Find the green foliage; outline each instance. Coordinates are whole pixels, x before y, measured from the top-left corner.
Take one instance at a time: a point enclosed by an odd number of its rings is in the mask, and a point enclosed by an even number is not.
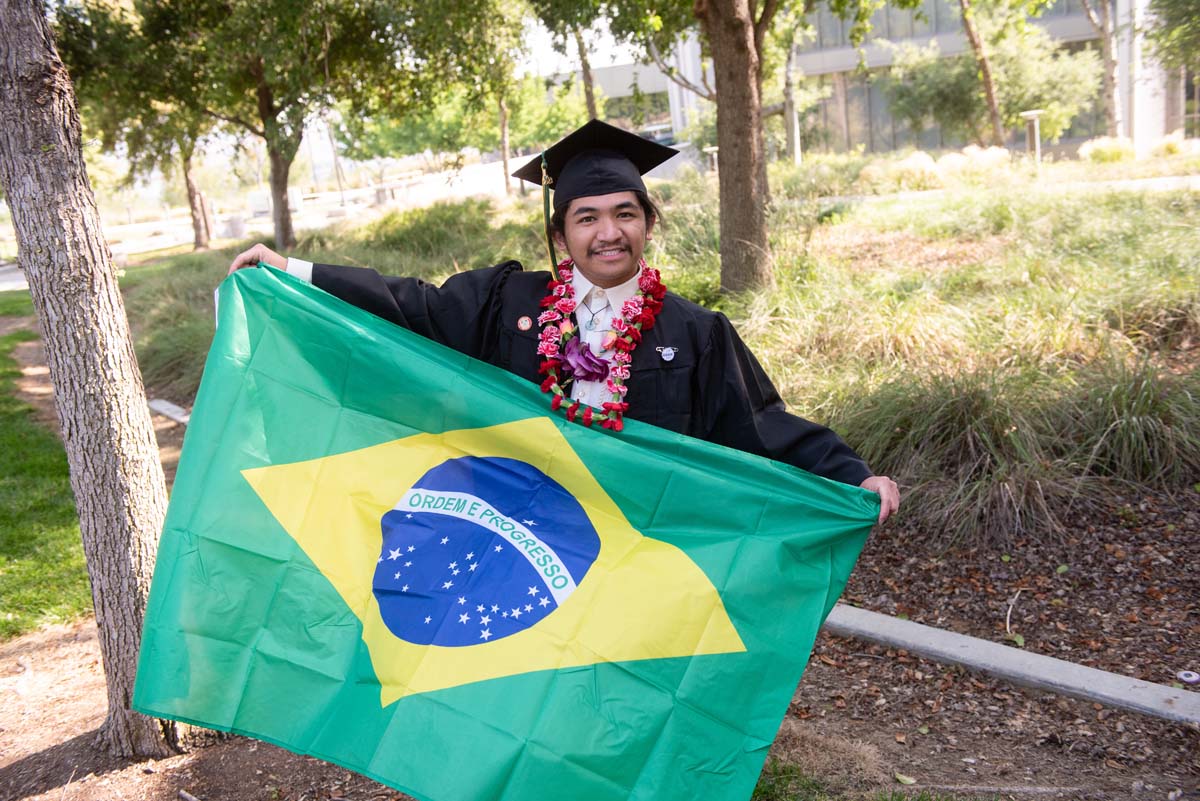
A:
[[[1196,72],[1200,71],[1200,9],[1195,0],[1150,0],[1148,18],[1149,26],[1148,37],[1154,47],[1157,56],[1167,68],[1181,68]]]
[[[1044,110],[1039,122],[1042,136],[1052,141],[1057,140],[1079,113],[1088,108],[1100,86],[1100,61],[1091,49],[1072,53],[1059,46],[1042,27],[1030,25],[1014,26],[1004,13],[977,11],[976,19],[987,50],[994,79],[1002,122],[1008,129],[1024,125],[1019,113],[1035,109]],[[942,58],[935,42],[922,49],[909,44],[898,48],[895,63],[886,80],[894,114],[918,131],[932,120],[953,135],[983,143],[987,139],[988,113],[975,58],[970,54]]]
[[[1194,279],[1200,264],[1200,200],[1188,193],[1032,191],[1027,184],[989,190],[955,189],[933,196],[824,207],[819,199],[858,184],[870,161],[858,155],[811,158],[802,168],[774,168],[773,246],[778,288],[740,297],[718,296],[716,183],[712,176],[691,172],[650,188],[665,210],[648,255],[673,291],[730,314],[792,408],[802,415],[831,425],[906,490],[905,517],[942,545],[958,537],[980,542],[1052,535],[1064,514],[1101,496],[1106,482],[1127,481],[1168,488],[1191,485],[1200,471],[1200,373],[1173,375],[1162,366],[1200,336],[1200,295]],[[305,237],[297,255],[441,281],[450,273],[514,257],[531,269],[545,269],[539,204],[530,198],[508,208],[477,199],[395,214],[357,230],[326,230]],[[232,254],[175,257],[152,267],[131,268],[122,282],[143,366],[155,386],[195,388],[211,329],[211,293]],[[185,359],[167,346],[172,341],[191,342]]]
[[[1084,160],[1096,163],[1113,163],[1134,160],[1136,154],[1131,140],[1121,137],[1099,137],[1086,142],[1080,147],[1079,157]]]
[[[10,352],[18,342],[37,339],[33,332],[20,332],[0,338],[0,640],[17,636],[47,623],[67,621],[86,613],[92,605],[65,453],[55,434],[34,420],[32,409],[15,398],[14,378],[19,374]]]
[[[100,134],[103,150],[114,151],[119,145],[130,166],[124,183],[129,186],[137,175],[146,175],[157,169],[169,171],[177,159],[189,162],[200,143],[212,132],[218,120],[206,113],[188,74],[179,70],[171,51],[143,40],[138,16],[129,8],[88,0],[71,0],[59,7],[55,16],[57,47],[71,74],[84,118]]]

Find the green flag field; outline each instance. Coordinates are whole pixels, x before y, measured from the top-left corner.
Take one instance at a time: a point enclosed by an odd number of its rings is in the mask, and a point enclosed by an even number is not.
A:
[[[878,496],[777,463],[629,420],[620,434],[567,422],[533,384],[404,330],[272,269],[238,271],[220,287],[218,325],[186,437],[151,589],[133,706],[143,713],[251,736],[336,763],[427,801],[748,799],[804,668],[818,629],[843,588],[878,512]]]

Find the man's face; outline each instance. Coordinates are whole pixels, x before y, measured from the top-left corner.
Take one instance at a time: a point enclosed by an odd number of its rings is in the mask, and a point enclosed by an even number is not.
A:
[[[571,201],[564,216],[564,232],[554,234],[558,247],[566,249],[583,276],[597,286],[607,288],[623,283],[634,275],[652,231],[654,218],[648,219],[635,193],[631,191],[577,198]]]

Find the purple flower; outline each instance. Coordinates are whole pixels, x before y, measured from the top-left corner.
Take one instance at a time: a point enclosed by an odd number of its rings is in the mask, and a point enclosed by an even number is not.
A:
[[[572,375],[576,380],[589,381],[598,381],[608,377],[608,363],[597,357],[580,338],[575,337],[568,341],[562,352],[564,374]]]

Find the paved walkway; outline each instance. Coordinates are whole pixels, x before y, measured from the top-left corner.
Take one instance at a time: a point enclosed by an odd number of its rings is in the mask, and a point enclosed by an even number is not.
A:
[[[0,292],[20,290],[27,290],[28,288],[23,272],[19,270],[15,263],[0,263]]]

